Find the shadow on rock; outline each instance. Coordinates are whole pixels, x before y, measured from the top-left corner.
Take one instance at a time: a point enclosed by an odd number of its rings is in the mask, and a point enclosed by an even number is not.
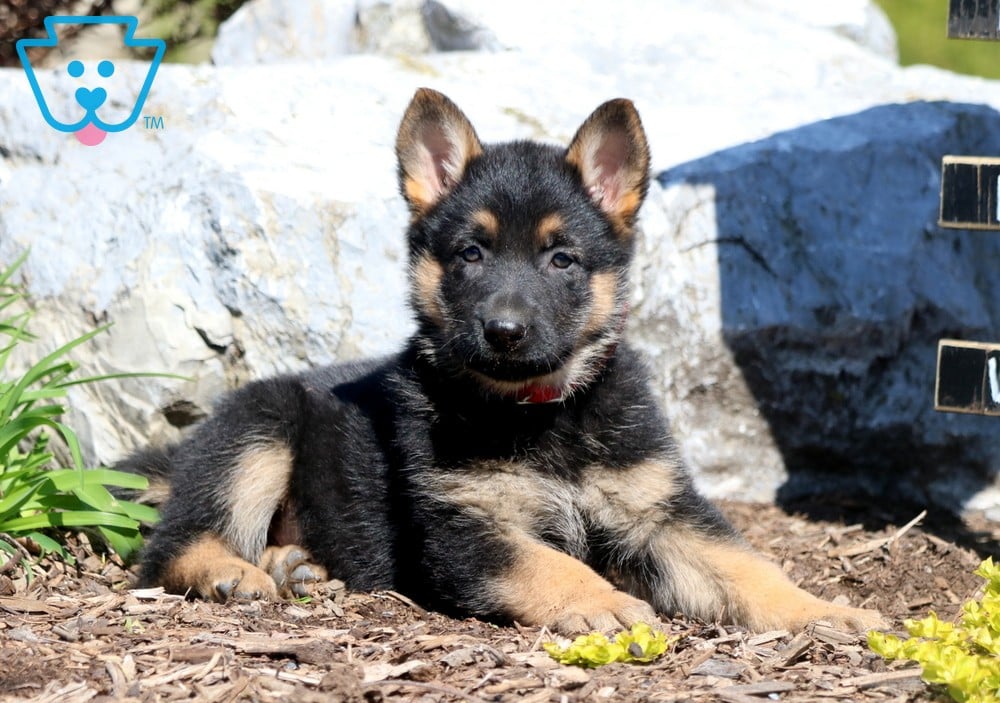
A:
[[[1000,258],[1000,234],[940,229],[937,225],[941,157],[946,154],[1000,155],[1000,113],[983,105],[923,103],[886,105],[805,126],[715,154],[661,173],[658,179],[664,190],[707,187],[714,194],[715,230],[710,237],[717,254],[722,341],[766,428],[788,475],[776,492],[779,505],[822,517],[830,494],[868,505],[866,528],[880,521],[902,523],[914,516],[913,507],[931,505],[957,513],[973,498],[989,495],[1000,467],[999,420],[939,413],[933,409],[936,344],[942,336],[986,340],[1000,338],[1000,299],[993,284]]]

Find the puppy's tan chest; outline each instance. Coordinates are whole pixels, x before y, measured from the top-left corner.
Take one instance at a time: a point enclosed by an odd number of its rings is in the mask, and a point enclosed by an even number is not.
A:
[[[430,472],[419,480],[421,491],[429,498],[449,504],[471,515],[509,529],[514,529],[530,534],[548,534],[571,546],[570,553],[586,553],[587,531],[596,528],[613,532],[642,533],[654,528],[676,492],[677,472],[668,461],[649,461],[623,469],[600,466],[587,467],[571,477],[561,477],[525,462],[483,462],[455,470]]]

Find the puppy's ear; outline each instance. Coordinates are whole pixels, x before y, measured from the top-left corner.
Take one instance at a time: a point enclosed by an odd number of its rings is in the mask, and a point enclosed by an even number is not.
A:
[[[597,206],[609,216],[617,231],[626,237],[631,234],[636,214],[648,190],[650,157],[646,138],[638,113],[630,100],[616,99],[602,104],[587,119],[579,129],[567,150],[566,160],[577,168],[588,192]]]
[[[420,88],[416,92],[401,121],[396,143],[400,189],[414,217],[420,217],[454,187],[462,177],[469,161],[482,154],[483,148],[470,122],[456,105],[443,94],[427,88]]]

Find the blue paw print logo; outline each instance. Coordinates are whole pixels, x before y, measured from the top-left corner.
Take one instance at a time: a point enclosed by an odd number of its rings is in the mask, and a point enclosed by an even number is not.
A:
[[[133,36],[138,24],[137,17],[128,16],[75,17],[71,16],[50,16],[43,21],[48,37],[36,39],[21,39],[16,42],[16,49],[43,117],[52,128],[62,132],[73,133],[82,144],[93,146],[101,143],[109,132],[120,132],[133,125],[141,112],[166,47],[162,39],[138,39]],[[108,91],[104,84],[114,77],[117,68],[111,60],[100,61],[94,70],[90,70],[79,60],[70,61],[65,68],[66,74],[85,83],[73,93],[78,111],[82,108],[82,116],[61,120],[54,117],[28,56],[28,49],[35,47],[56,47],[58,42],[57,29],[59,25],[87,25],[92,24],[119,24],[125,27],[124,42],[126,47],[153,48],[155,53],[129,112],[122,119],[105,121],[98,112],[109,105]]]

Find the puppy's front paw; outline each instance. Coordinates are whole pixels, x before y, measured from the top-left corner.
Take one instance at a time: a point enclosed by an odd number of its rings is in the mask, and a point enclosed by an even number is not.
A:
[[[193,593],[204,599],[223,602],[233,598],[248,600],[276,598],[277,594],[275,582],[267,573],[236,555],[224,540],[217,535],[204,534],[187,546],[164,567],[160,582],[168,591],[182,594]]]
[[[887,627],[887,623],[877,611],[857,608],[830,603],[814,596],[792,583],[782,569],[769,560],[741,545],[729,544],[705,544],[699,552],[708,564],[721,578],[726,610],[734,622],[759,632],[780,629],[798,631],[819,620],[828,622],[839,628],[860,631]],[[702,617],[708,614],[701,608]]]
[[[825,603],[826,607],[812,617],[811,621],[820,620],[828,622],[836,628],[857,632],[865,632],[872,629],[885,629],[889,627],[888,621],[876,610],[856,608]]]
[[[607,631],[629,627],[638,622],[652,623],[657,621],[656,613],[648,603],[616,590],[611,590],[593,597],[573,602],[555,612],[551,621],[545,624],[552,629],[567,635],[578,634],[591,631]]]
[[[805,630],[812,622],[823,621],[837,628],[855,632],[862,632],[872,629],[880,629],[888,627],[888,623],[878,611],[838,605],[817,598],[803,591],[797,589],[786,594],[784,599],[779,603],[771,601],[768,608],[759,610],[748,624],[753,629],[760,631],[770,629],[787,629],[793,631]]]
[[[587,565],[572,556],[531,540],[516,543],[515,560],[507,572],[494,582],[492,589],[495,599],[504,615],[525,625],[546,626],[563,634],[576,634],[593,630],[604,631],[630,626],[640,621],[652,623],[658,619],[650,604],[619,590]]]
[[[204,578],[198,586],[199,595],[204,598],[224,602],[231,599],[246,600],[271,600],[277,597],[277,589],[274,580],[265,572],[249,563],[234,557],[225,563],[217,565],[207,570]]]

